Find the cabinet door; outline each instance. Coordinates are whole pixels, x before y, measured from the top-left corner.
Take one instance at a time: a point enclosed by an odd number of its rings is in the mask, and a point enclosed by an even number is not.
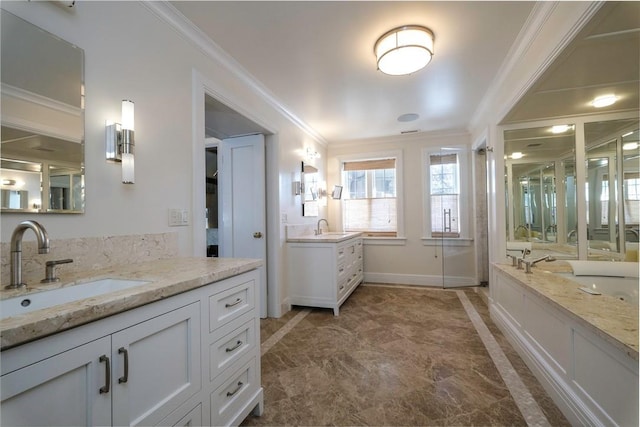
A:
[[[112,371],[113,395],[113,424],[119,426],[154,425],[160,422],[201,388],[200,345],[200,303],[196,302],[133,326],[117,333],[112,336],[112,349],[113,367]]]
[[[72,426],[111,425],[111,392],[109,388],[110,379],[107,375],[110,362],[111,341],[108,336],[72,349],[10,373],[1,377],[1,426]]]

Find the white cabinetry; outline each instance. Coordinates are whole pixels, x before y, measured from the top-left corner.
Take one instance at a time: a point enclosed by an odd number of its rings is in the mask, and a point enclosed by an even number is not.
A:
[[[600,336],[565,310],[499,269],[493,266],[491,286],[491,317],[517,350],[568,419],[574,425],[625,426],[638,425],[638,361]]]
[[[262,390],[260,384],[259,319],[255,304],[258,283],[257,273],[253,271],[222,281],[14,348],[2,352],[1,403],[1,425],[61,425],[216,425],[239,424],[253,408],[262,411]],[[219,391],[222,384],[228,384],[228,390]]]
[[[290,304],[295,305],[328,308],[333,308],[335,316],[339,314],[339,308],[363,279],[363,244],[362,238],[356,237],[338,243],[324,242],[288,242],[289,266]]]

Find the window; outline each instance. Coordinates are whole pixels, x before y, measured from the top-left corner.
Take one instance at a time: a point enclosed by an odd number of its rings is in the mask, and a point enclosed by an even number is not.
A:
[[[624,173],[624,202],[625,224],[636,224],[640,223],[640,174],[636,173]]]
[[[360,231],[371,237],[398,237],[398,207],[397,158],[383,158],[348,161],[342,162],[344,192],[343,217],[344,231]]]
[[[460,237],[459,219],[459,201],[460,197],[459,182],[459,175],[458,154],[430,154],[430,169],[431,221],[431,233],[432,237]]]
[[[469,220],[465,205],[467,190],[466,178],[461,174],[469,169],[466,165],[466,155],[462,148],[434,151],[423,151],[423,170],[425,182],[424,187],[424,212],[423,216],[425,240],[446,238],[459,239],[468,235],[469,231],[467,225]]]

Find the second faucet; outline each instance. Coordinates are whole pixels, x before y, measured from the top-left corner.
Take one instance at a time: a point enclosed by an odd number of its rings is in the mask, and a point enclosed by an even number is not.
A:
[[[315,231],[315,235],[320,235],[322,234],[322,230],[320,226],[321,222],[323,221],[325,222],[327,227],[327,232],[329,229],[329,225],[327,220],[323,218],[317,221],[317,227]]]

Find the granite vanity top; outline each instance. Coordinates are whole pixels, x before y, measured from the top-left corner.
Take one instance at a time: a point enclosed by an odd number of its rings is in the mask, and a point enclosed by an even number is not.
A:
[[[0,346],[3,350],[20,344],[147,304],[252,270],[262,265],[262,260],[254,259],[220,258],[173,258],[111,267],[62,277],[60,282],[49,284],[39,284],[29,285],[27,289],[0,289],[0,299],[17,297],[105,278],[141,280],[151,282],[146,284],[47,308],[11,317],[0,319]]]
[[[287,238],[287,242],[296,243],[337,243],[356,237],[358,237],[363,233],[359,232],[323,232],[323,234],[317,235],[306,235],[297,237],[293,237]]]
[[[639,315],[638,307],[605,294],[594,296],[578,290],[581,285],[565,277],[553,274],[555,272],[572,272],[571,268],[566,262],[557,262],[533,267],[533,274],[528,274],[510,265],[502,264],[494,264],[495,268],[515,279],[518,283],[542,296],[554,306],[568,313],[582,325],[637,361],[639,345],[638,329]]]

